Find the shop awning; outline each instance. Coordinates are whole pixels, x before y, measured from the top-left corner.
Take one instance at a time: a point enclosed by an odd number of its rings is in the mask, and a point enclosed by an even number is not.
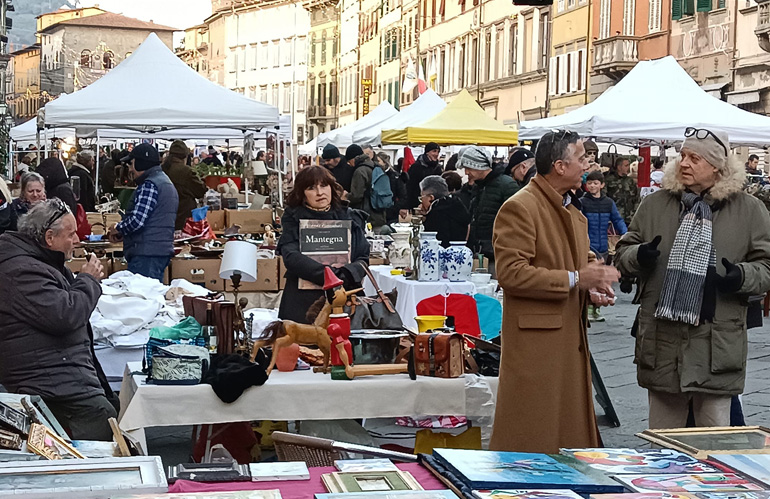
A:
[[[429,142],[436,142],[442,145],[507,145],[516,144],[518,140],[518,131],[494,119],[484,111],[467,91],[463,89],[454,100],[449,103],[444,110],[422,124],[398,129],[382,130],[382,144],[425,144]]]

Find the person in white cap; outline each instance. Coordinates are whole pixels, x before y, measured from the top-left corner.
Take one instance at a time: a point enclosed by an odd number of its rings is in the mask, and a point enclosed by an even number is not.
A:
[[[770,217],[762,202],[742,191],[747,176],[743,165],[732,156],[727,133],[688,126],[680,156],[665,167],[661,189],[645,198],[634,217],[628,232],[617,244],[616,263],[623,275],[638,277],[641,303],[635,353],[638,384],[649,391],[649,428],[679,428],[685,426],[691,403],[696,426],[729,426],[731,397],[743,392],[746,374],[747,344],[746,325],[748,295],[761,295],[770,289]]]

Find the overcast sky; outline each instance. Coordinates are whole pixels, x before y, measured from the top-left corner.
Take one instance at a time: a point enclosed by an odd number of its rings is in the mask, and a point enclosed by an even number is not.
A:
[[[200,23],[211,14],[211,0],[81,0],[81,7],[97,5],[106,10],[142,20],[155,22],[182,30]]]

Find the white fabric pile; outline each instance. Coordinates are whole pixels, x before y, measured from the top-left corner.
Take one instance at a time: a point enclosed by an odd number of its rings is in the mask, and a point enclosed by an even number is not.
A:
[[[103,293],[90,319],[96,341],[105,341],[116,348],[130,348],[142,346],[148,342],[150,329],[157,326],[173,326],[184,318],[182,295],[206,296],[209,291],[203,287],[182,279],[174,279],[169,287],[155,280],[124,270],[112,275],[107,279],[102,280],[101,284]]]

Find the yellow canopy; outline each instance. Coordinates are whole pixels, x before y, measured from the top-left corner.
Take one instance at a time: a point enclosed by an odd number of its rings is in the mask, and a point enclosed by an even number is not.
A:
[[[411,143],[424,144],[430,142],[435,142],[442,145],[507,145],[517,144],[518,139],[518,132],[510,127],[503,124],[491,117],[480,107],[467,90],[463,89],[456,98],[449,103],[446,108],[431,119],[419,125],[398,129],[382,130],[382,144],[406,144]]]

